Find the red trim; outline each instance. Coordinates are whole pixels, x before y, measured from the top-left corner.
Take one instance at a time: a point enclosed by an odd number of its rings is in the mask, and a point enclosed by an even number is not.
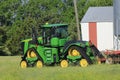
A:
[[[106,50],[104,53],[107,55],[113,54],[120,55],[120,50]]]
[[[96,22],[89,22],[89,39],[97,48],[97,31]]]

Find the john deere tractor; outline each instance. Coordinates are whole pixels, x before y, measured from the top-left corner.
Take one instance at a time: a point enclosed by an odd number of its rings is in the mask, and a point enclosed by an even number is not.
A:
[[[43,67],[43,65],[52,65],[57,64],[61,66],[62,67],[67,67],[71,64],[80,65],[81,67],[85,67],[89,65],[90,64],[92,64],[101,58],[103,58],[103,57],[98,50],[94,45],[87,41],[83,41],[71,40],[69,39],[68,30],[67,31],[68,25],[66,24],[46,24],[41,26],[42,33],[40,37],[37,37],[37,36],[36,32],[34,28],[32,28],[32,38],[30,39],[22,40],[21,45],[23,54],[22,59],[20,65],[23,68],[35,66],[39,68]]]

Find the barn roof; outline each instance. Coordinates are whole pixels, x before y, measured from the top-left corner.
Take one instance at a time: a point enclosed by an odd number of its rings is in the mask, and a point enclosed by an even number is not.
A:
[[[81,21],[81,23],[92,22],[113,22],[113,7],[112,6],[109,6],[105,7],[89,7],[89,8],[84,16]]]

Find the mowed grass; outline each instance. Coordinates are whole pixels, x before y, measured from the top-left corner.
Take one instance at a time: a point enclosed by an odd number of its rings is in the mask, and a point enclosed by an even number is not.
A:
[[[44,67],[40,69],[36,68],[37,67],[31,68],[21,69],[19,65],[21,59],[20,56],[16,56],[10,57],[11,56],[7,57],[9,56],[6,57],[0,56],[0,80],[120,80],[120,64],[112,65],[103,64],[99,65],[91,65],[85,68],[84,68],[77,66],[71,66],[67,68],[62,68],[58,66],[52,66],[54,67],[48,66],[44,66]]]

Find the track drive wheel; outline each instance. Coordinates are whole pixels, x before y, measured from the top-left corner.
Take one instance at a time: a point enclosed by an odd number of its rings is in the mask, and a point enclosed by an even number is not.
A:
[[[64,68],[68,67],[68,61],[66,60],[62,60],[60,64],[61,67]]]
[[[22,60],[20,64],[21,68],[27,68],[27,66],[28,66],[26,61],[24,60]]]
[[[31,49],[29,49],[27,53],[27,57],[29,58],[33,58],[36,57],[36,53]]]
[[[76,47],[74,46],[72,46],[68,51],[68,55],[71,56],[79,56],[80,54],[80,53]]]
[[[38,68],[42,68],[43,66],[43,64],[41,60],[38,60],[36,63],[36,67]]]
[[[81,59],[79,64],[80,64],[81,67],[87,67],[88,65],[88,63],[86,59]]]

